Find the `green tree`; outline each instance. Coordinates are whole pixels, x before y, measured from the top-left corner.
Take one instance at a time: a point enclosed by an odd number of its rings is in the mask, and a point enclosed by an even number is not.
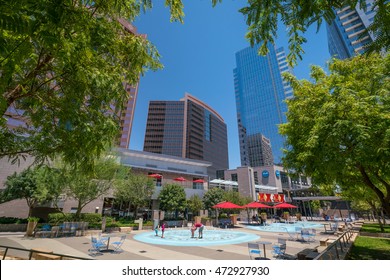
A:
[[[220,202],[224,201],[223,196],[224,196],[224,192],[222,189],[218,188],[214,188],[210,189],[205,193],[203,197],[203,201],[205,208],[205,209],[212,210],[212,207]]]
[[[287,101],[288,106],[287,123],[280,126],[280,133],[286,137],[286,148],[283,162],[286,168],[311,176],[319,184],[336,184],[340,186],[342,192],[346,190],[352,191],[356,185],[363,185],[373,191],[386,214],[390,216],[390,78],[390,55],[383,57],[376,55],[369,56],[358,56],[350,60],[340,61],[335,59],[329,66],[329,72],[328,76],[320,67],[313,67],[311,74],[313,81],[303,80],[299,81],[291,75],[286,75],[294,90],[294,99]]]
[[[78,219],[83,208],[90,203],[105,194],[107,194],[110,189],[114,188],[116,182],[124,177],[124,167],[119,164],[113,156],[106,155],[94,161],[94,171],[87,173],[81,168],[74,167],[64,164],[58,167],[61,173],[59,184],[61,184],[62,191],[70,198],[74,199],[77,203],[77,210],[75,214],[75,218]]]
[[[367,10],[377,10],[373,23],[368,30],[376,35],[376,41],[368,46],[368,51],[388,51],[390,47],[390,2],[385,0],[380,0],[374,1],[373,5],[368,8],[365,0],[324,1],[309,1],[291,0],[285,1],[261,0],[248,0],[247,5],[239,11],[244,15],[248,27],[248,31],[246,37],[252,45],[262,43],[259,52],[264,56],[268,51],[267,45],[270,43],[274,44],[277,37],[277,33],[280,20],[286,28],[287,27],[289,50],[288,59],[294,65],[299,57],[301,60],[301,56],[304,52],[302,45],[307,41],[304,34],[310,26],[316,25],[318,31],[323,21],[330,23],[335,17],[334,9],[350,6],[352,8],[359,6]],[[223,0],[212,0],[214,6]],[[362,33],[362,38],[367,33]]]
[[[39,183],[37,178],[39,177],[41,172],[43,172],[43,169],[37,168],[29,168],[19,173],[15,173],[12,175],[7,177],[5,184],[5,188],[1,195],[1,203],[17,199],[24,199],[29,207],[29,211],[28,216],[30,217],[33,210],[36,207],[41,203],[49,199],[50,197],[48,190],[43,187]]]
[[[196,216],[198,215],[200,210],[203,209],[203,202],[199,195],[195,194],[194,193],[187,201],[187,205],[188,209],[192,212],[194,216]]]
[[[128,95],[124,88],[124,84],[134,85],[148,69],[156,70],[161,68],[158,51],[145,37],[127,32],[120,22],[123,18],[131,22],[142,12],[152,7],[151,0],[99,0],[95,1],[67,0],[26,0],[14,1],[0,0],[0,135],[0,157],[7,156],[15,160],[26,154],[34,155],[37,161],[42,161],[46,158],[60,155],[65,162],[88,169],[93,162],[117,137],[119,124],[118,113],[128,99]],[[165,4],[171,9],[171,20],[182,21],[183,13],[181,0],[166,0]],[[6,118],[14,116],[27,120],[27,126],[15,129],[6,126]],[[19,111],[15,113],[12,109],[16,107]]]
[[[175,215],[177,219],[178,210],[179,211],[184,211],[186,207],[186,195],[184,189],[180,186],[176,184],[168,184],[164,186],[163,187],[159,195],[159,200],[160,204],[159,208],[162,210],[167,211],[175,211]]]
[[[129,204],[133,205],[135,209],[134,214],[134,218],[138,217],[137,216],[137,212],[138,208],[142,206],[146,206],[150,201],[151,197],[155,190],[155,186],[152,179],[144,175],[140,174],[136,174],[126,167],[127,171],[123,177],[116,180],[114,186],[114,195],[115,199]]]

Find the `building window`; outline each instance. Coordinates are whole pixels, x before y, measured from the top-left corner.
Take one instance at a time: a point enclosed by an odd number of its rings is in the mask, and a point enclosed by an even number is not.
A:
[[[231,174],[231,180],[237,182],[238,180],[238,176],[235,172],[234,174]]]
[[[209,111],[205,110],[205,120],[204,118],[205,125],[204,123],[205,129],[205,138],[207,141],[211,141],[211,113]]]
[[[258,172],[256,171],[254,171],[254,180],[255,184],[259,184],[258,176]]]

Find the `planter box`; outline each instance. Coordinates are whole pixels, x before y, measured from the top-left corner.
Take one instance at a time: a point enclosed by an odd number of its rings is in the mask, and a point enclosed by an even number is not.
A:
[[[27,224],[0,224],[0,232],[26,232],[27,228]]]
[[[177,220],[169,221],[170,220],[166,221],[165,222],[168,227],[187,227],[187,221],[185,220]]]
[[[131,232],[133,229],[133,227],[120,227],[119,230],[121,232]]]
[[[201,219],[201,223],[206,226],[212,226],[212,220],[210,219]]]
[[[376,237],[386,238],[390,238],[390,233],[380,233],[364,232],[360,231],[360,236]]]

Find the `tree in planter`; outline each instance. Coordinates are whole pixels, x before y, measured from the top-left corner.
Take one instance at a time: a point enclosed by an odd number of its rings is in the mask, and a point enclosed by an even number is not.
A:
[[[159,199],[160,204],[159,208],[164,211],[175,211],[175,218],[179,217],[178,216],[178,212],[180,211],[184,211],[186,206],[186,195],[184,189],[180,186],[176,184],[168,184],[164,186],[163,187],[158,197]]]
[[[137,174],[133,173],[129,168],[124,176],[124,177],[116,180],[114,188],[114,195],[115,199],[125,203],[131,204],[135,207],[134,216],[134,220],[137,216],[137,212],[138,208],[142,206],[146,206],[150,201],[151,197],[155,190],[155,186],[152,179],[146,176],[141,174]]]
[[[312,67],[311,74],[313,81],[299,81],[291,75],[284,76],[291,84],[294,90],[294,98],[287,101],[288,108],[287,123],[280,125],[280,133],[286,137],[286,147],[283,162],[285,168],[312,177],[317,184],[336,184],[340,186],[342,192],[349,190],[353,191],[356,186],[364,186],[374,192],[386,215],[390,215],[390,135],[389,131],[390,123],[389,113],[390,107],[389,93],[390,89],[390,53],[384,57],[378,55],[358,56],[348,60],[333,60],[329,67],[329,75],[319,67]]]
[[[223,201],[224,191],[218,188],[213,188],[211,189],[210,189],[205,193],[203,197],[203,201],[205,208],[206,209],[210,211],[215,211],[215,215],[217,212],[211,207]]]
[[[204,208],[202,199],[196,194],[193,194],[187,201],[187,205],[188,209],[192,212],[194,216],[196,216],[198,215],[200,210]]]

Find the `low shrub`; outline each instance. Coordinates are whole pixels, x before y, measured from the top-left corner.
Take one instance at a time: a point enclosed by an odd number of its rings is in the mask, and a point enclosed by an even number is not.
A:
[[[0,224],[27,224],[28,220],[27,219],[11,217],[6,217],[2,216],[4,217],[0,217]]]

